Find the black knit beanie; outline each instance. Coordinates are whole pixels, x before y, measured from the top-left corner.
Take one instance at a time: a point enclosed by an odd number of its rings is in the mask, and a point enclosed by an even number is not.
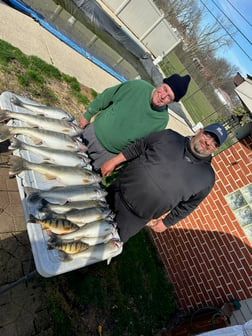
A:
[[[191,77],[188,75],[186,75],[182,77],[181,76],[177,74],[173,74],[172,76],[163,79],[163,83],[164,83],[168,84],[174,93],[175,97],[174,101],[177,102],[186,94]]]

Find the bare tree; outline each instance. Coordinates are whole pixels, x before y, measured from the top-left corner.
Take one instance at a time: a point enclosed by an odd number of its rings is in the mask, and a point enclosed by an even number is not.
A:
[[[235,66],[230,65],[226,59],[222,58],[213,58],[207,62],[210,69],[214,70],[214,74],[215,74],[214,78],[214,82],[216,86],[220,87],[225,90],[225,88],[232,86],[232,89],[234,89],[234,85],[232,80],[234,76],[237,72],[238,68]]]
[[[199,52],[205,55],[204,59],[206,59],[208,54],[214,55],[221,47],[230,46],[233,42],[230,36],[232,33],[232,23],[224,17],[217,18],[210,23],[204,24],[205,15],[208,13],[206,6],[201,5],[195,0],[156,0],[155,2],[157,6],[163,10],[166,19],[174,26],[175,26],[186,40],[186,51],[194,57]]]
[[[184,13],[192,6],[194,6],[195,0],[179,0],[181,1],[173,0],[154,0],[155,4],[164,12],[164,16],[167,21],[173,26],[181,30],[179,18]]]
[[[209,20],[209,10],[203,1],[189,0],[154,0],[157,6],[164,11],[165,17],[180,33],[183,38],[182,48],[177,48],[176,52],[187,70],[193,66],[198,64],[196,71],[202,77],[217,87],[220,87],[232,96],[233,90],[232,78],[237,71],[236,67],[230,65],[227,60],[216,56],[217,52],[224,47],[229,47],[233,42],[232,36],[235,34],[232,22],[224,16],[215,17],[213,14],[211,20]]]
[[[198,25],[198,29],[193,32],[194,36],[194,38],[191,43],[190,45],[190,49],[192,50],[196,47],[206,54],[210,51],[214,53],[222,47],[226,47],[231,45],[232,41],[229,36],[224,32],[223,31],[221,26],[216,22],[212,23],[214,24],[208,24],[204,26],[202,26]],[[231,27],[227,27],[227,29],[230,28],[231,30]]]

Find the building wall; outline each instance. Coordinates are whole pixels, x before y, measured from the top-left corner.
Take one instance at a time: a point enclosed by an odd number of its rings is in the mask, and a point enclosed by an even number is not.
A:
[[[181,39],[177,32],[171,26],[157,7],[152,0],[146,0],[142,1],[134,0],[101,0],[116,16],[137,38],[155,57],[164,56],[177,46],[181,41]],[[162,36],[166,36],[166,38],[159,38]],[[144,16],[143,13],[143,8],[144,10]]]
[[[235,298],[239,300],[246,300],[252,298],[252,246],[226,200],[225,196],[239,189],[252,183],[252,136],[245,139],[222,152],[213,158],[213,164],[216,174],[216,183],[210,194],[192,214],[160,235],[151,231],[152,236],[164,264],[169,280],[174,284],[178,305],[187,311],[204,306],[220,305]]]

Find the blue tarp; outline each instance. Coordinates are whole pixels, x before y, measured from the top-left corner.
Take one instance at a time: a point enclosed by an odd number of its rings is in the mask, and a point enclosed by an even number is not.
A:
[[[68,45],[79,53],[83,56],[91,61],[95,64],[100,67],[113,76],[119,80],[119,81],[124,82],[126,81],[126,78],[125,78],[116,72],[108,66],[102,62],[93,55],[79,46],[75,43],[69,38],[56,29],[50,24],[49,24],[43,16],[39,13],[34,10],[29,6],[22,1],[12,0],[8,0],[10,1],[5,1],[16,9],[30,16],[42,26],[62,41]]]

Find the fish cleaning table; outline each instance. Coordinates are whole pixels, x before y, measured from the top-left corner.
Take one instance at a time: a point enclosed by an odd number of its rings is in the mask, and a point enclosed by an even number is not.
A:
[[[44,277],[50,277],[81,268],[107,259],[106,255],[99,260],[91,255],[86,258],[78,258],[68,261],[62,261],[59,252],[55,249],[48,249],[48,241],[49,237],[47,231],[43,230],[40,225],[29,222],[29,215],[32,214],[39,218],[40,215],[36,206],[27,201],[25,190],[26,187],[30,187],[41,190],[47,190],[57,186],[63,186],[55,180],[48,180],[42,175],[32,170],[28,170],[21,173],[16,176],[17,183],[21,200],[23,206],[25,219],[27,224],[27,230],[35,263],[36,269],[39,274]],[[3,92],[0,96],[0,109],[21,113],[24,112],[24,108],[11,104],[11,97],[16,96],[24,102],[37,105],[37,103],[26,98],[10,92]],[[38,162],[38,156],[30,152],[15,150],[14,154],[32,162]],[[13,119],[9,121],[7,125],[15,127],[26,126],[18,120]],[[119,255],[122,251],[122,245],[120,245],[116,251],[110,256],[113,257]],[[116,229],[114,239],[119,241],[120,239]],[[23,141],[24,137],[22,134],[17,136]],[[25,142],[28,142],[25,136]]]

